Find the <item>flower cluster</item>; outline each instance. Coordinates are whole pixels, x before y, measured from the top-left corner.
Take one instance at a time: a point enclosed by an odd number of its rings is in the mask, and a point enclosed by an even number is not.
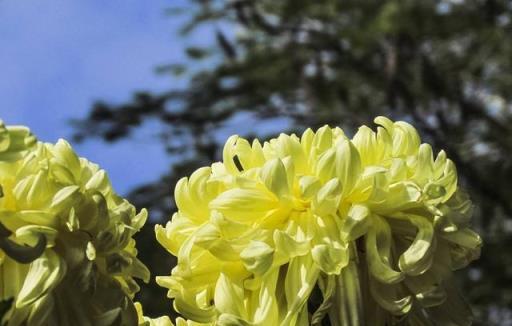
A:
[[[471,311],[453,286],[452,271],[462,268],[480,255],[481,239],[470,227],[472,205],[468,197],[458,186],[455,166],[442,150],[435,158],[430,144],[422,144],[416,130],[409,124],[379,117],[374,120],[380,126],[374,131],[363,125],[351,140],[338,128],[323,127],[316,132],[308,130],[300,137],[284,134],[263,144],[234,136],[226,142],[222,161],[200,169],[178,182],[174,193],[178,210],[165,227],[156,226],[157,240],[179,260],[170,276],[157,277],[157,283],[169,289],[168,296],[174,300],[175,309],[185,317],[198,323],[228,325],[319,325],[323,319],[329,319],[331,325],[389,325],[402,322],[413,325],[468,325],[471,321]]]
[[[115,194],[105,172],[95,164],[77,156],[67,142],[60,140],[55,144],[37,142],[27,129],[22,127],[7,127],[0,122],[0,301],[13,301],[0,324],[9,326],[26,325],[36,326],[41,325],[137,325],[137,314],[131,299],[139,287],[133,278],[149,280],[149,271],[136,257],[135,242],[131,236],[140,229],[145,222],[148,213],[144,210],[137,214],[132,204]]]

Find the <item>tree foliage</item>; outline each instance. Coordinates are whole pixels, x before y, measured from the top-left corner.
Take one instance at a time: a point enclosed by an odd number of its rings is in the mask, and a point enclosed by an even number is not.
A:
[[[198,167],[218,158],[219,146],[213,136],[229,119],[243,111],[253,112],[259,119],[270,121],[276,117],[286,117],[293,121],[290,132],[326,124],[342,126],[347,131],[370,121],[379,114],[411,122],[420,130],[422,137],[438,150],[444,149],[455,162],[463,183],[470,191],[476,203],[475,224],[482,232],[485,242],[481,260],[460,277],[479,320],[486,325],[498,322],[511,312],[507,309],[512,303],[512,258],[504,248],[511,244],[512,190],[509,183],[512,178],[512,91],[512,2],[496,0],[407,1],[265,0],[190,0],[184,10],[171,10],[189,18],[181,30],[185,36],[201,31],[214,31],[212,44],[201,43],[184,50],[189,59],[160,68],[160,72],[183,76],[188,80],[187,86],[159,94],[137,93],[132,101],[122,105],[96,104],[86,119],[77,122],[77,138],[99,136],[111,142],[127,137],[147,119],[158,119],[166,128],[160,139],[170,154],[182,157],[160,181],[133,190],[132,201],[168,216],[174,208],[169,205],[171,190],[177,179]],[[249,126],[242,126],[246,136],[258,132]],[[156,312],[164,306],[147,306],[148,313]],[[141,253],[151,255],[149,248]]]

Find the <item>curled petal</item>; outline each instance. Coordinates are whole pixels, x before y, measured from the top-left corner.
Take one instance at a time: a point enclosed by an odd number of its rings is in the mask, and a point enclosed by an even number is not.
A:
[[[368,233],[365,240],[368,266],[370,272],[373,277],[383,283],[392,284],[401,281],[404,277],[403,273],[400,272],[393,269],[391,265],[391,248],[392,244],[391,231],[388,225],[381,217],[375,215],[372,216],[373,224],[369,229]]]
[[[290,191],[290,187],[288,183],[288,179],[285,167],[283,163],[280,159],[274,159],[267,162],[262,168],[260,174],[263,182],[269,190],[279,198],[289,195]]]
[[[264,242],[258,241],[252,241],[245,249],[241,251],[240,256],[241,259],[248,271],[252,272],[258,276],[264,275],[272,265],[274,253],[274,249]]]
[[[399,286],[385,284],[375,280],[371,279],[370,282],[370,289],[372,296],[377,303],[386,310],[395,315],[402,315],[407,313],[411,309],[412,303],[412,297],[409,295],[402,296],[401,293],[402,291],[398,290]]]
[[[329,275],[338,275],[341,271],[348,263],[347,247],[338,248],[323,244],[313,246],[312,253],[312,257],[315,262],[323,272]]]
[[[432,253],[435,248],[435,242],[433,226],[426,218],[414,215],[407,215],[407,218],[418,230],[415,238],[412,243],[404,253],[399,257],[399,268],[405,273],[409,275],[417,275],[422,274],[425,270],[429,268],[432,263],[433,256]]]
[[[341,233],[342,238],[346,241],[352,241],[367,233],[368,228],[371,224],[370,211],[367,206],[363,205],[356,204],[356,205],[351,206],[346,218],[343,223]]]
[[[230,314],[236,316],[240,316],[241,320],[247,319],[246,310],[244,306],[244,290],[242,284],[238,284],[234,280],[230,280],[225,274],[221,273],[218,280],[216,284],[215,293],[215,302],[216,308],[224,314]]]
[[[287,304],[287,308],[286,315],[280,325],[290,325],[296,322],[303,307],[306,303],[309,296],[315,285],[320,270],[315,266],[310,256],[302,256],[293,259],[288,268],[285,281],[285,293]]]
[[[227,217],[240,222],[250,223],[268,213],[270,207],[276,208],[278,204],[276,197],[269,193],[262,190],[252,189],[232,189],[223,193],[210,203],[210,208],[217,210],[222,213]]]
[[[29,269],[23,286],[20,291],[16,300],[16,307],[21,308],[30,305],[50,291],[59,284],[66,271],[66,266],[59,256],[51,251],[49,251],[32,262]]]
[[[45,250],[47,245],[47,241],[45,236],[40,233],[37,237],[37,241],[33,247],[28,246],[20,245],[13,241],[7,238],[0,238],[0,248],[10,257],[14,260],[22,264],[27,264],[32,262],[42,255]]]

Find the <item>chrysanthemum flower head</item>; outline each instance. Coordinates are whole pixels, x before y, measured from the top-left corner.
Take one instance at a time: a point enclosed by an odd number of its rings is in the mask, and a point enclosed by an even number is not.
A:
[[[375,121],[379,126],[376,132],[363,125],[351,140],[338,128],[322,127],[316,133],[309,129],[300,137],[284,134],[263,144],[234,136],[227,141],[223,153],[223,161],[198,170],[177,183],[175,194],[178,211],[166,226],[156,228],[157,240],[179,260],[169,277],[157,277],[157,282],[168,289],[176,310],[192,321],[222,325],[319,325],[325,319],[332,325],[391,325],[400,321],[413,325],[466,325],[470,323],[470,310],[453,286],[452,271],[462,268],[479,255],[481,238],[469,228],[472,206],[467,195],[458,188],[455,165],[442,151],[434,157],[431,145],[421,143],[418,133],[411,125],[379,117]]]
[[[95,164],[77,156],[67,142],[60,140],[55,145],[36,141],[25,127],[6,127],[2,124],[0,128],[0,243],[0,301],[12,301],[11,307],[0,323],[7,322],[7,326],[26,325],[136,325],[137,315],[131,300],[138,287],[133,277],[148,280],[149,272],[136,257],[135,243],[132,237],[144,224],[148,213],[144,210],[137,214],[132,204],[115,194],[105,172]]]

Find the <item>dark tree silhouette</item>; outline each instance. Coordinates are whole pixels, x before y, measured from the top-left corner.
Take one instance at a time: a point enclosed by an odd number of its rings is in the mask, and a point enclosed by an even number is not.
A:
[[[160,180],[134,190],[130,198],[138,205],[148,207],[159,216],[168,216],[174,208],[171,204],[171,192],[176,181],[198,167],[218,159],[219,145],[213,136],[230,118],[245,111],[254,113],[262,121],[287,116],[293,123],[288,132],[327,124],[340,126],[350,133],[359,125],[370,123],[377,114],[412,122],[419,130],[424,140],[431,143],[437,150],[445,149],[458,168],[462,184],[469,189],[476,204],[475,225],[484,236],[485,243],[481,259],[459,275],[466,288],[466,294],[475,308],[477,321],[485,325],[498,324],[511,314],[512,296],[512,256],[507,249],[511,244],[512,214],[512,123],[512,2],[496,0],[423,1],[317,0],[190,0],[186,8],[169,10],[189,18],[182,31],[185,36],[198,31],[213,31],[212,44],[203,44],[185,49],[189,60],[159,68],[160,72],[184,76],[188,81],[187,86],[159,94],[145,93],[136,94],[132,102],[118,106],[97,102],[87,118],[76,122],[78,139],[97,136],[111,142],[127,137],[147,119],[158,119],[165,127],[166,132],[161,134],[162,144],[169,153],[184,158]],[[146,240],[141,253],[157,275],[169,273],[170,261],[165,267],[153,247],[152,229],[140,235]],[[150,289],[141,294],[150,314],[169,310],[169,303],[157,304]],[[249,124],[242,129],[249,135],[258,132]]]

